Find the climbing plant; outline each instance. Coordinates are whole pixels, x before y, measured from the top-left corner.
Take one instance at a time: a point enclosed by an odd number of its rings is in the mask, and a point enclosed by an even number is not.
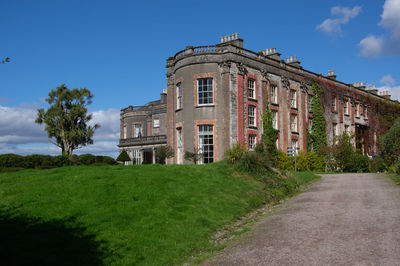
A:
[[[307,146],[309,147],[313,146],[313,149],[318,153],[321,147],[327,145],[326,126],[326,121],[323,112],[322,101],[321,88],[317,82],[313,81],[312,85],[313,99],[311,105],[311,110],[313,114],[312,128],[312,132],[306,131],[308,132],[307,137]]]
[[[274,129],[273,124],[271,111],[269,109],[269,104],[267,101],[266,106],[265,114],[262,116],[263,130],[263,137],[262,135],[264,146],[265,144],[265,148],[269,155],[271,160],[274,161],[274,159],[277,155],[276,141],[277,137],[278,130]]]

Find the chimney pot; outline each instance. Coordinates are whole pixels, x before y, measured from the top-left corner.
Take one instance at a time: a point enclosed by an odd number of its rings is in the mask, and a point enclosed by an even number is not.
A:
[[[334,75],[334,70],[331,70],[331,75]]]
[[[286,60],[287,63],[289,63],[289,57],[287,57]]]
[[[361,88],[363,86],[363,82],[361,82]]]
[[[276,51],[276,48],[273,48],[273,53],[277,52]]]
[[[223,43],[223,37],[221,37],[221,43]]]
[[[328,74],[329,77],[331,75],[331,71],[329,69]]]
[[[297,56],[294,56],[294,61],[297,62]]]

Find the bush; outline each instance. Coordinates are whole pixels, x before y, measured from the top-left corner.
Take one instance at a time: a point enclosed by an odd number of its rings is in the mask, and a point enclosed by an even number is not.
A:
[[[389,166],[397,163],[400,156],[400,118],[397,118],[393,126],[382,136],[380,140],[379,155]]]
[[[202,153],[201,155],[195,147],[193,150],[193,152],[187,151],[185,151],[184,155],[184,159],[190,161],[191,161],[195,164],[197,164],[202,155]]]
[[[26,168],[36,168],[40,169],[41,168],[44,161],[46,161],[46,164],[49,165],[53,165],[53,157],[48,155],[39,155],[35,154],[37,155],[29,155],[24,157],[23,162],[24,160],[23,167]]]
[[[396,174],[400,175],[400,160],[399,159],[395,165],[396,167]]]
[[[53,157],[53,162],[56,167],[61,167],[70,165],[71,163],[68,156],[66,155],[61,155]]]
[[[237,162],[247,153],[247,149],[240,144],[239,143],[235,143],[232,148],[226,150],[225,157],[229,163],[233,163],[232,164]]]
[[[379,172],[384,172],[388,170],[388,167],[384,160],[380,157],[377,157],[370,160],[369,161],[369,171],[372,172],[376,173]]]
[[[120,154],[119,155],[116,160],[119,161],[124,162],[131,161],[131,160],[127,152],[125,151],[127,150],[122,150]]]
[[[165,164],[166,159],[174,156],[174,150],[169,146],[159,146],[161,147],[157,148],[155,152],[156,162],[160,164]]]
[[[85,165],[90,165],[94,164],[97,160],[96,161],[96,156],[95,156],[91,154],[83,154],[79,156],[79,163]]]
[[[118,164],[116,160],[114,158],[107,156],[96,156],[96,163],[100,163],[101,162],[107,165],[114,165]],[[101,157],[101,161],[100,159]]]
[[[300,171],[310,171],[310,167],[308,158],[307,154],[302,151],[301,150],[297,156],[297,170]]]
[[[56,167],[54,164],[52,159],[46,158],[48,159],[44,159],[41,164],[40,166],[34,168],[41,169],[50,169]]]
[[[369,168],[369,158],[366,156],[359,154],[355,154],[354,159],[354,165],[352,170],[355,172],[368,172]]]
[[[288,171],[294,171],[294,157],[287,156],[287,154],[281,151],[278,151],[275,162],[276,162],[276,167],[281,170]]]
[[[3,154],[1,155],[0,156],[0,168],[16,167],[23,168],[24,166],[24,157],[19,155],[13,154]]]
[[[308,162],[310,170],[311,171],[324,171],[325,169],[325,165],[324,161],[316,152],[312,151],[311,151],[307,153]]]

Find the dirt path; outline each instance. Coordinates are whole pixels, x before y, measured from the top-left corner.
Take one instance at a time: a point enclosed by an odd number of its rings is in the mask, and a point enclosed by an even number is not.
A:
[[[206,265],[400,265],[400,186],[396,186],[389,178],[372,174],[345,174],[341,175],[324,175],[321,182],[317,183],[310,191],[299,195],[291,199],[277,209],[273,215],[269,216],[254,226],[253,230],[238,241],[233,243],[216,256],[205,262]]]

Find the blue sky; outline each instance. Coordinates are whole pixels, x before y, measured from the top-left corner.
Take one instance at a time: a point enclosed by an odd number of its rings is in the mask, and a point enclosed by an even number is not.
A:
[[[349,83],[360,81],[375,85],[382,90],[389,90],[394,98],[400,99],[400,0],[372,1],[343,0],[303,1],[98,1],[37,1],[1,0],[0,5],[2,12],[0,19],[0,58],[11,57],[11,62],[0,65],[0,153],[13,152],[22,154],[33,153],[58,153],[57,148],[50,145],[42,128],[33,123],[36,108],[47,107],[43,101],[50,89],[64,83],[70,88],[83,87],[90,89],[95,96],[89,110],[94,113],[95,120],[103,126],[96,134],[95,144],[81,151],[116,156],[119,128],[119,109],[132,105],[140,105],[159,98],[159,93],[166,88],[165,70],[165,59],[188,46],[217,44],[221,36],[237,32],[244,41],[245,48],[256,51],[274,47],[282,54],[282,58],[297,56],[304,68],[326,75],[328,70],[335,70],[339,80]]]

